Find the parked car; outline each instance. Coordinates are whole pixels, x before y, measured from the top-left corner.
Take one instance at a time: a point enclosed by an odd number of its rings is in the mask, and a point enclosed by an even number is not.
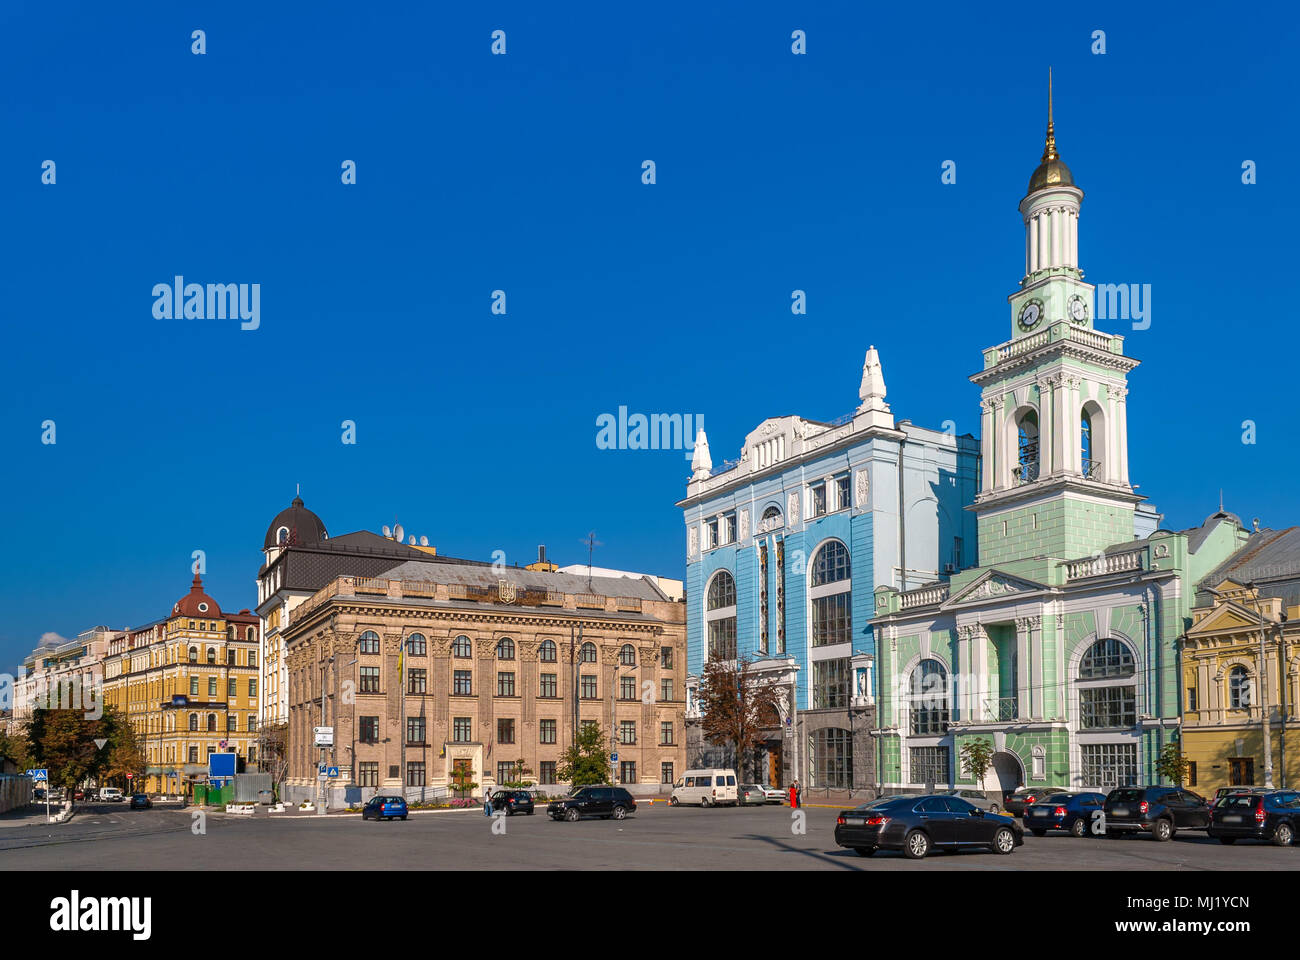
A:
[[[534,814],[534,799],[531,793],[525,790],[499,790],[491,796],[491,805],[494,810],[504,810],[509,815],[520,813],[530,815]]]
[[[1109,793],[1103,806],[1106,836],[1116,838],[1133,833],[1149,833],[1156,841],[1168,841],[1180,829],[1205,829],[1210,823],[1211,807],[1204,798],[1183,787],[1118,787]]]
[[[737,796],[739,805],[765,805],[767,802],[767,798],[761,787],[755,784],[743,784],[737,787]]]
[[[1021,787],[1011,792],[1003,792],[1003,810],[1008,814],[1015,816],[1022,816],[1026,807],[1051,793],[1061,793],[1063,788],[1041,787]]]
[[[984,791],[972,789],[950,789],[952,790],[941,791],[942,795],[957,796],[990,813],[999,814],[1002,809],[998,800],[990,800]]]
[[[576,821],[584,817],[612,818],[620,821],[636,811],[636,802],[625,788],[605,786],[600,787],[590,786],[580,788],[568,797],[548,804],[547,813],[554,820]]]
[[[959,849],[971,847],[986,847],[999,854],[1009,854],[1023,843],[1023,830],[1014,818],[986,812],[961,798],[947,795],[925,795],[885,798],[840,813],[836,820],[835,839],[840,846],[851,848],[861,856],[870,856],[877,850],[900,850],[909,858],[922,859],[935,849]]]
[[[153,806],[150,799],[147,795],[138,793],[132,795],[130,802],[130,809],[149,809]]]
[[[126,799],[123,793],[119,788],[105,787],[100,789],[98,797],[99,801],[104,802],[121,802]]]
[[[1212,807],[1216,805],[1226,797],[1237,794],[1261,794],[1269,792],[1275,788],[1270,788],[1262,786],[1230,786],[1217,789],[1214,796],[1211,800]]]
[[[1083,837],[1090,832],[1094,812],[1102,809],[1106,799],[1104,794],[1088,792],[1052,792],[1025,808],[1023,819],[1024,827],[1036,836],[1042,837],[1052,830],[1065,830],[1075,837]]]
[[[76,801],[84,801],[86,798],[86,792],[80,788],[76,788],[73,792],[73,799]]]
[[[1221,799],[1213,808],[1207,834],[1225,844],[1235,843],[1237,839],[1267,840],[1278,846],[1290,846],[1300,834],[1300,794],[1292,790],[1276,790],[1266,793],[1250,793],[1230,794]]]
[[[362,808],[362,819],[388,820],[396,817],[405,821],[408,816],[408,809],[405,799],[400,796],[373,796]]]
[[[670,805],[675,806],[682,804],[698,804],[704,807],[719,805],[734,805],[738,802],[737,791],[737,781],[735,771],[730,769],[702,769],[685,771],[681,780],[676,783],[670,797]]]
[[[784,803],[788,797],[788,791],[778,787],[759,784],[759,788],[764,794],[766,803],[773,804],[771,803],[779,804]]]

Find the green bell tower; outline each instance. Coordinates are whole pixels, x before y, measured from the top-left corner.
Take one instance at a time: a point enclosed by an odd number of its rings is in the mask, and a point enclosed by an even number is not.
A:
[[[1087,556],[1113,544],[1134,539],[1134,506],[1143,499],[1133,492],[1128,473],[1126,413],[1127,375],[1138,362],[1123,355],[1123,336],[1097,331],[1092,325],[1094,290],[1079,267],[1078,220],[1083,195],[1056,149],[1050,72],[1048,120],[1044,153],[1019,207],[1025,228],[1025,275],[1009,298],[1012,338],[984,352],[984,369],[970,379],[981,388],[982,484],[972,509],[976,512],[981,567],[1046,557],[1061,559]]]

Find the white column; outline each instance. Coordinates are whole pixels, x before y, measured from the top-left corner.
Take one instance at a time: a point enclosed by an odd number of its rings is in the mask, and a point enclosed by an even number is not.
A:
[[[1116,448],[1116,457],[1117,471],[1115,477],[1116,481],[1125,485],[1129,485],[1127,438],[1126,398],[1127,388],[1116,388],[1113,392],[1115,403],[1115,424],[1112,434]]]
[[[994,403],[987,401],[981,401],[982,414],[981,418],[982,464],[981,492],[990,492],[994,486],[995,423],[994,412]]]
[[[1079,408],[1080,404],[1079,378],[1070,377],[1068,387],[1068,405],[1064,420],[1067,447],[1065,465],[1067,472],[1079,473],[1080,468],[1081,445]]]
[[[1047,223],[1045,211],[1041,211],[1035,216],[1038,223],[1039,244],[1038,249],[1039,253],[1038,260],[1039,269],[1045,268],[1049,262],[1049,224]]]
[[[1038,219],[1035,215],[1028,222],[1029,249],[1027,273],[1033,273],[1039,269],[1039,228]]]
[[[1061,264],[1061,213],[1059,209],[1054,208],[1049,212],[1051,228],[1051,256],[1050,265],[1055,268]]]
[[[958,633],[958,650],[957,679],[960,685],[957,701],[954,705],[958,712],[957,720],[968,721],[971,716],[970,704],[973,693],[970,680],[972,673],[972,631],[970,627],[960,627]]]
[[[1030,622],[1028,618],[1018,618],[1016,622],[1016,636],[1017,648],[1016,666],[1017,670],[1016,683],[1018,701],[1016,719],[1031,716],[1030,706],[1031,686],[1029,681],[1030,673],[1030,647],[1029,626]]]
[[[1078,214],[1076,210],[1069,213],[1069,236],[1068,248],[1069,254],[1068,261],[1071,266],[1078,267]]]
[[[1054,469],[1054,454],[1051,441],[1053,435],[1054,413],[1052,402],[1050,384],[1039,381],[1039,421],[1040,433],[1039,454],[1040,458],[1039,475],[1044,478],[1050,475]]]
[[[1028,276],[1032,271],[1032,221],[1026,220],[1025,223],[1025,275]]]
[[[1065,452],[1066,435],[1068,428],[1068,417],[1064,411],[1065,389],[1063,376],[1057,373],[1052,379],[1052,391],[1054,415],[1053,420],[1054,431],[1051,437],[1051,441],[1054,448],[1053,463],[1055,472],[1064,472],[1067,468],[1068,463]]]

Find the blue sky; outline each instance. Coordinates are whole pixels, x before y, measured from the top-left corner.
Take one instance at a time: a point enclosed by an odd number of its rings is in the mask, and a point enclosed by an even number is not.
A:
[[[0,10],[1,178],[0,274],[4,545],[0,553],[0,664],[16,663],[45,632],[140,624],[163,614],[188,587],[192,550],[206,550],[209,590],[227,610],[253,606],[263,532],[296,488],[335,534],[399,521],[450,555],[527,562],[541,542],[560,563],[585,560],[584,535],[597,531],[597,564],[683,575],[681,499],[689,470],[683,453],[597,450],[596,417],[618,411],[703,414],[715,461],[737,456],[744,435],[767,415],[833,418],[853,409],[865,347],[879,347],[895,415],[976,433],[981,350],[1010,336],[1006,301],[1023,272],[1023,229],[1016,208],[1043,147],[1047,66],[1055,67],[1058,147],[1085,193],[1079,246],[1089,281],[1152,284],[1151,328],[1119,331],[1142,364],[1129,380],[1130,473],[1176,528],[1196,524],[1218,504],[1277,528],[1300,521],[1289,489],[1299,464],[1289,355],[1295,320],[1295,16],[1284,7],[1215,14],[1184,5],[1175,19],[1122,4],[1061,8],[1047,21],[1040,5],[866,10],[860,4],[568,5],[556,12],[531,5],[315,4],[301,12],[168,2],[125,5],[8,3]],[[233,320],[155,320],[151,288],[179,273],[194,282],[261,283],[261,328],[242,332]],[[790,315],[791,290],[807,291],[808,317]],[[791,30],[807,31],[807,56],[791,55]],[[507,55],[490,55],[492,30],[506,30]],[[490,314],[492,290],[506,290],[508,314]],[[191,54],[191,30],[206,30],[207,54]],[[940,184],[942,161],[957,162],[957,184]],[[1241,184],[1242,161],[1257,162],[1258,184]],[[340,183],[342,161],[357,162],[357,184]],[[41,184],[42,161],[56,161],[57,184]],[[357,444],[340,443],[344,419],[356,421]],[[1106,55],[1091,54],[1093,30],[1106,31]],[[645,159],[657,163],[657,184],[640,183]],[[45,419],[56,421],[57,444],[40,443]],[[1241,443],[1244,419],[1256,421],[1257,443]]]

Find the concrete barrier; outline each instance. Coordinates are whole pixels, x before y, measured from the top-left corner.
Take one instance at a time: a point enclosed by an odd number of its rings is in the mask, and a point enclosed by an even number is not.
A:
[[[255,814],[256,804],[242,803],[240,804],[227,804],[225,810],[228,814],[251,815]]]

